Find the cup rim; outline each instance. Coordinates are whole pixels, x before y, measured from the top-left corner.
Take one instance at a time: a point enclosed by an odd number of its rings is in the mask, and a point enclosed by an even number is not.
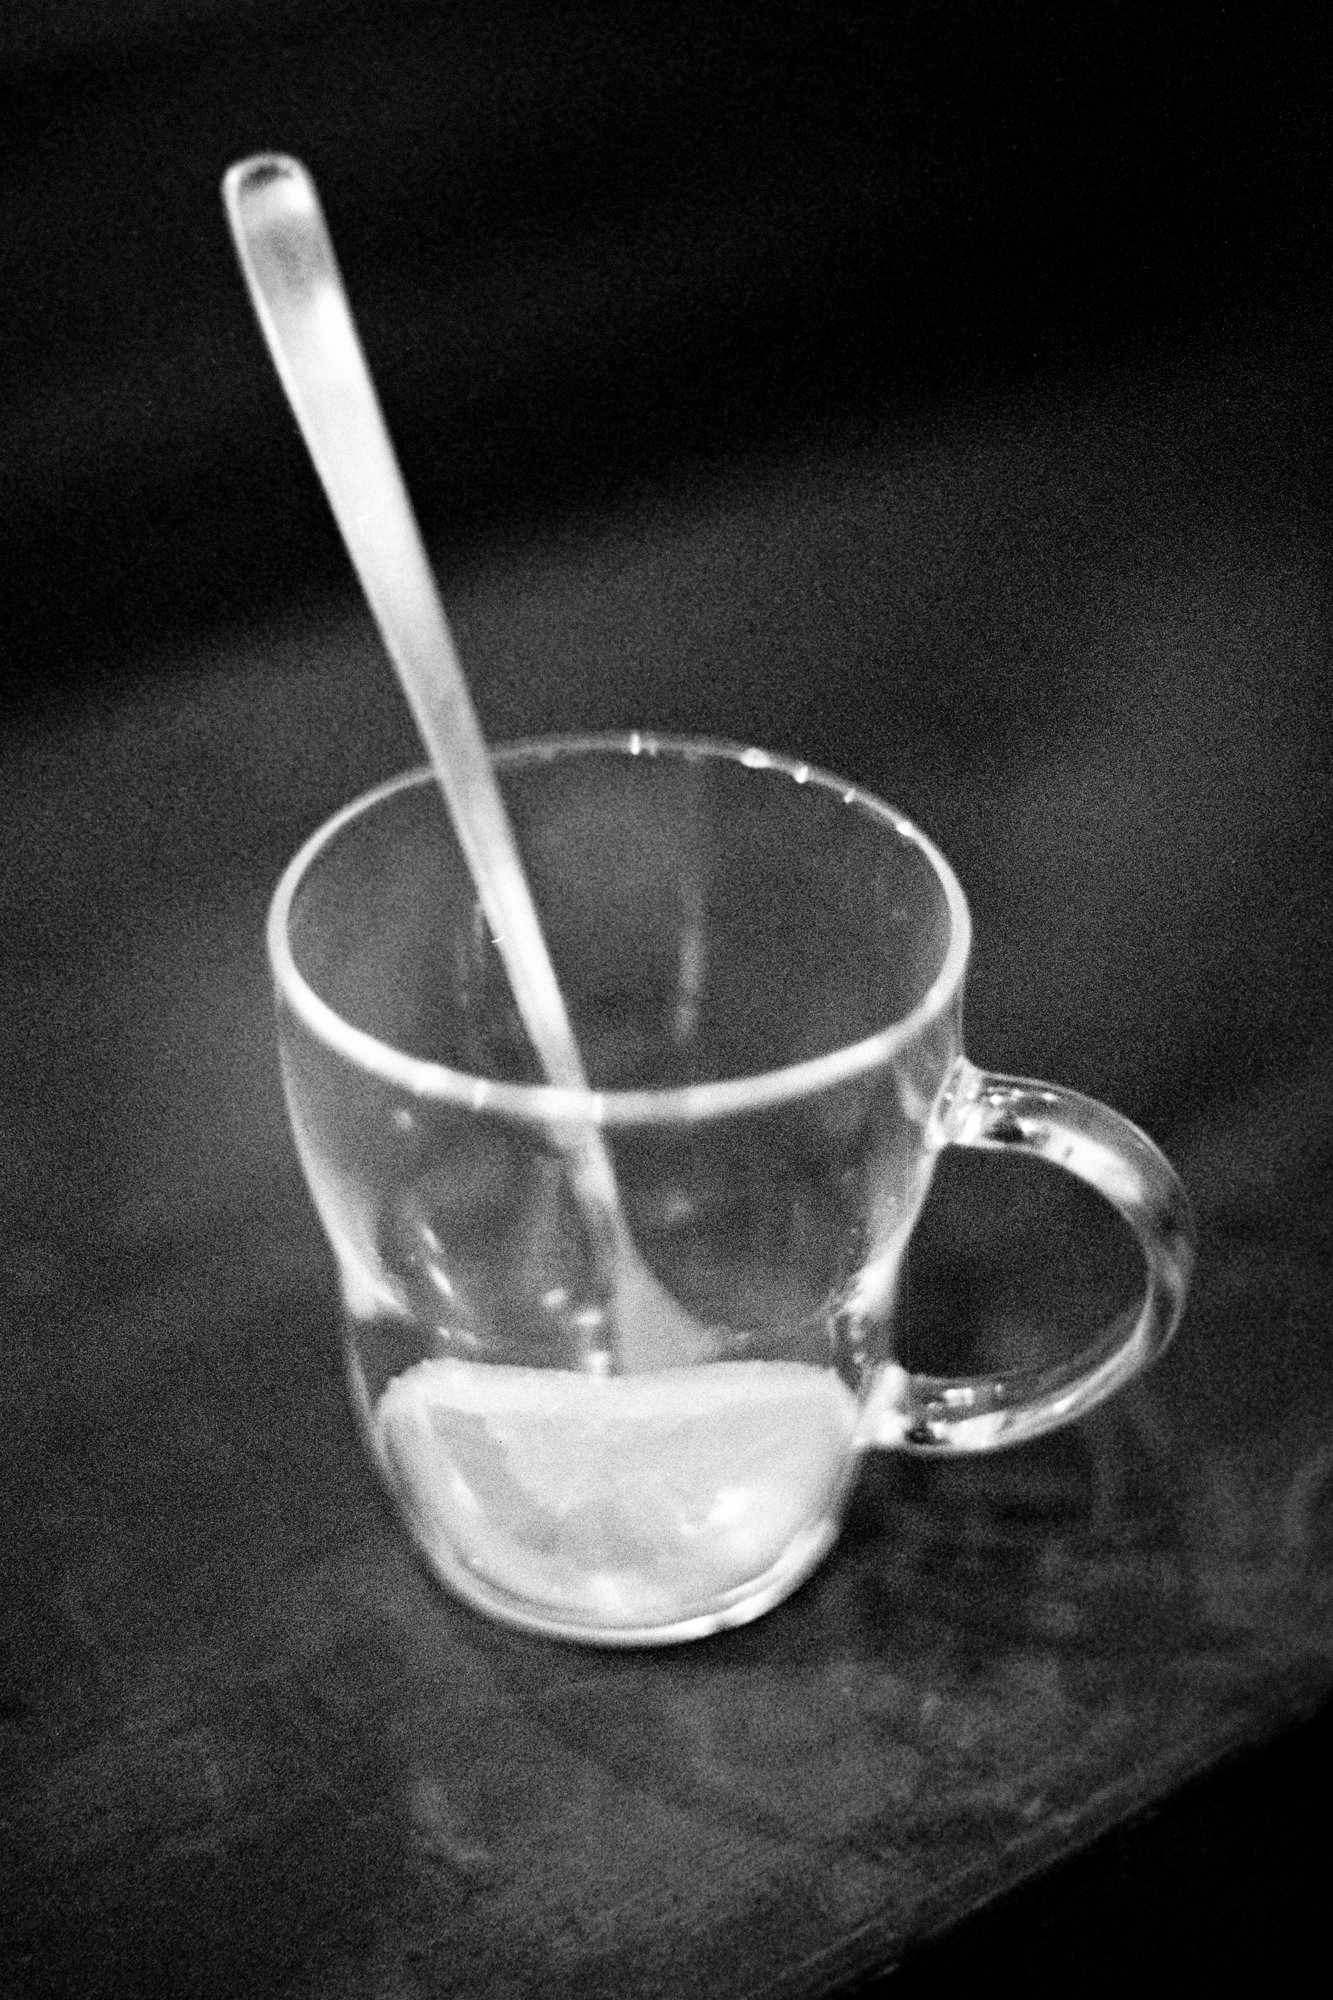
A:
[[[809,763],[728,739],[635,730],[531,737],[494,747],[490,755],[497,766],[608,752],[652,757],[665,753],[698,760],[731,760],[748,768],[783,772],[801,786],[815,785],[868,812],[918,848],[943,886],[950,919],[949,942],[940,971],[912,1011],[871,1035],[776,1070],[663,1089],[588,1091],[480,1077],[404,1052],[344,1020],[304,979],[293,959],[288,933],[291,905],[307,870],[345,827],[400,791],[436,781],[429,765],[412,767],[358,795],[326,820],[299,848],[279,878],[267,913],[266,942],[276,990],[316,1038],[351,1064],[410,1096],[534,1125],[622,1126],[700,1121],[756,1111],[819,1092],[882,1067],[940,1017],[961,988],[970,952],[972,921],[962,885],[941,850],[915,824],[876,795]]]

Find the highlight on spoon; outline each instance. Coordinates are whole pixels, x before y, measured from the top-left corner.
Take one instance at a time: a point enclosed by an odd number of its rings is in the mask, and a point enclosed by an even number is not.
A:
[[[587,1081],[459,658],[356,331],[314,184],[301,163],[276,153],[241,162],[223,178],[224,203],[250,293],[278,373],[436,773],[525,1024],[549,1080],[563,1087],[587,1091]]]
[[[356,330],[313,180],[300,162],[282,154],[264,154],[236,163],[223,178],[223,199],[237,253],[270,354],[431,760],[520,1013],[549,1082],[586,1094],[588,1082],[488,752]],[[700,1359],[713,1348],[711,1338],[661,1287],[639,1257],[624,1218],[610,1154],[592,1116],[562,1135],[576,1197],[608,1277],[613,1299],[611,1337],[622,1367],[642,1369]]]
[[[312,296],[330,277],[331,242],[324,227],[312,231],[310,222],[323,220],[313,181],[300,163],[285,155],[266,154],[238,163],[228,170],[223,182],[224,198],[242,262],[248,268],[256,267],[266,255],[284,260],[283,285],[289,293],[303,291]],[[335,290],[341,287],[335,268],[332,280]]]

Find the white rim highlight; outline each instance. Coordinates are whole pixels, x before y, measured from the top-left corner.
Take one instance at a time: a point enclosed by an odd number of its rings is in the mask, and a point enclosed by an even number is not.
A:
[[[282,873],[269,908],[266,943],[277,990],[313,1035],[349,1062],[408,1095],[544,1127],[559,1123],[608,1126],[698,1122],[757,1110],[814,1093],[881,1067],[943,1013],[960,988],[970,949],[971,919],[963,889],[946,858],[929,838],[882,799],[808,764],[725,740],[686,738],[637,732],[529,739],[494,751],[497,767],[593,752],[730,761],[787,775],[797,785],[823,788],[848,806],[858,806],[916,847],[930,865],[944,891],[950,919],[950,939],[941,970],[913,1011],[871,1036],[793,1065],[761,1074],[663,1090],[585,1092],[482,1078],[407,1054],[343,1020],[307,983],[295,966],[287,933],[291,906],[306,871],[346,825],[403,789],[435,782],[429,767],[414,769],[384,782],[344,806],[305,842]]]

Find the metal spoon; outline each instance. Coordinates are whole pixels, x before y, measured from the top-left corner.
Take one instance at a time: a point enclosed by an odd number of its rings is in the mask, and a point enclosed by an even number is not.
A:
[[[481,730],[360,344],[313,182],[300,162],[268,153],[236,163],[223,178],[224,202],[241,266],[276,369],[431,760],[526,1028],[550,1083],[588,1095],[588,1083]],[[706,1359],[714,1338],[668,1295],[640,1258],[626,1224],[610,1154],[591,1116],[568,1127],[562,1137],[581,1214],[598,1251],[610,1304],[611,1355],[619,1370],[638,1372]]]

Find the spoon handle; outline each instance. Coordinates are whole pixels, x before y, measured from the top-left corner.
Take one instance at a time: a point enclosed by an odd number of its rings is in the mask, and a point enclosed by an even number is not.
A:
[[[505,808],[359,339],[314,184],[299,161],[269,153],[234,164],[223,180],[224,203],[243,273],[275,366],[436,772],[524,1022],[549,1082],[586,1092],[587,1080]],[[585,1142],[595,1180],[605,1174],[614,1206],[614,1183],[604,1147]]]

